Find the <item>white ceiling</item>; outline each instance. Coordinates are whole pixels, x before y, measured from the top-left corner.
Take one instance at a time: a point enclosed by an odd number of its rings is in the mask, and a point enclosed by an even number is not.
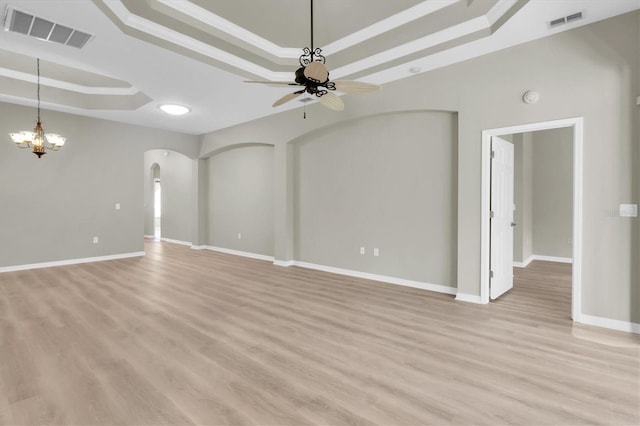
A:
[[[35,106],[35,57],[41,58],[42,107],[49,109],[193,134],[201,134],[303,105],[298,100],[274,109],[271,103],[292,89],[244,84],[245,79],[292,80],[302,48],[310,45],[310,0],[226,0],[0,0],[0,17],[5,28],[14,9],[95,35],[81,50],[9,31],[0,31],[0,101]],[[314,0],[314,45],[323,49],[332,78],[354,79],[381,84],[412,76],[411,68],[423,72],[638,9],[639,0]],[[170,117],[157,108],[164,103],[176,103],[188,106],[193,111],[182,117]],[[550,29],[548,21],[582,11],[584,19]],[[350,95],[343,98],[348,109]]]

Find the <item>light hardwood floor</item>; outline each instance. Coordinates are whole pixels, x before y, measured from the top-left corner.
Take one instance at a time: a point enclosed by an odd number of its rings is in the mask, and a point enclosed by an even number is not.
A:
[[[168,244],[146,242],[146,257],[0,274],[0,424],[238,424],[293,425],[400,424],[637,425],[640,421],[638,336],[571,324],[570,318],[570,266],[535,261],[527,270],[517,270],[516,287],[499,301],[483,306],[454,301],[451,296],[297,268],[276,267],[266,262]]]

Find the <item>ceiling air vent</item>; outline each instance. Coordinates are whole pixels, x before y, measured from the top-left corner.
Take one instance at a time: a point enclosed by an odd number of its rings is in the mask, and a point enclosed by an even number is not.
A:
[[[41,40],[50,41],[78,48],[82,48],[94,35],[59,24],[50,21],[15,9],[9,9],[5,21],[5,29],[14,32],[34,37]]]
[[[575,13],[569,15],[552,20],[547,23],[550,28],[554,28],[561,25],[568,23],[574,22],[578,20],[583,19],[583,11]]]
[[[576,13],[566,16],[566,21],[567,23],[582,19],[583,17],[583,16],[582,12],[577,12],[579,13]]]
[[[555,19],[549,22],[549,26],[553,28],[553,27],[567,23],[566,22],[565,16],[561,18]]]

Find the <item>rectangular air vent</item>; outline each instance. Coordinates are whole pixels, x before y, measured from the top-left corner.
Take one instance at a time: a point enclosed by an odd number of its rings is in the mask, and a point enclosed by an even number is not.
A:
[[[566,21],[567,23],[582,19],[583,17],[583,16],[582,12],[577,12],[579,13],[576,13],[566,16]]]
[[[566,16],[551,20],[548,23],[549,28],[554,28],[561,25],[583,19],[584,12],[582,11],[580,12],[574,13]]]
[[[41,40],[50,41],[78,48],[82,48],[93,36],[93,35],[51,21],[25,12],[10,8],[7,13],[5,20],[5,29],[14,32],[34,37]]]

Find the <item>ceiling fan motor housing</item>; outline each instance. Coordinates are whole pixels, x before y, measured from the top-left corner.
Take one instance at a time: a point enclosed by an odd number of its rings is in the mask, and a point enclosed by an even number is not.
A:
[[[303,74],[305,78],[313,83],[318,84],[322,84],[326,83],[329,79],[329,73],[326,67],[322,63],[318,62],[312,62],[303,68]]]

